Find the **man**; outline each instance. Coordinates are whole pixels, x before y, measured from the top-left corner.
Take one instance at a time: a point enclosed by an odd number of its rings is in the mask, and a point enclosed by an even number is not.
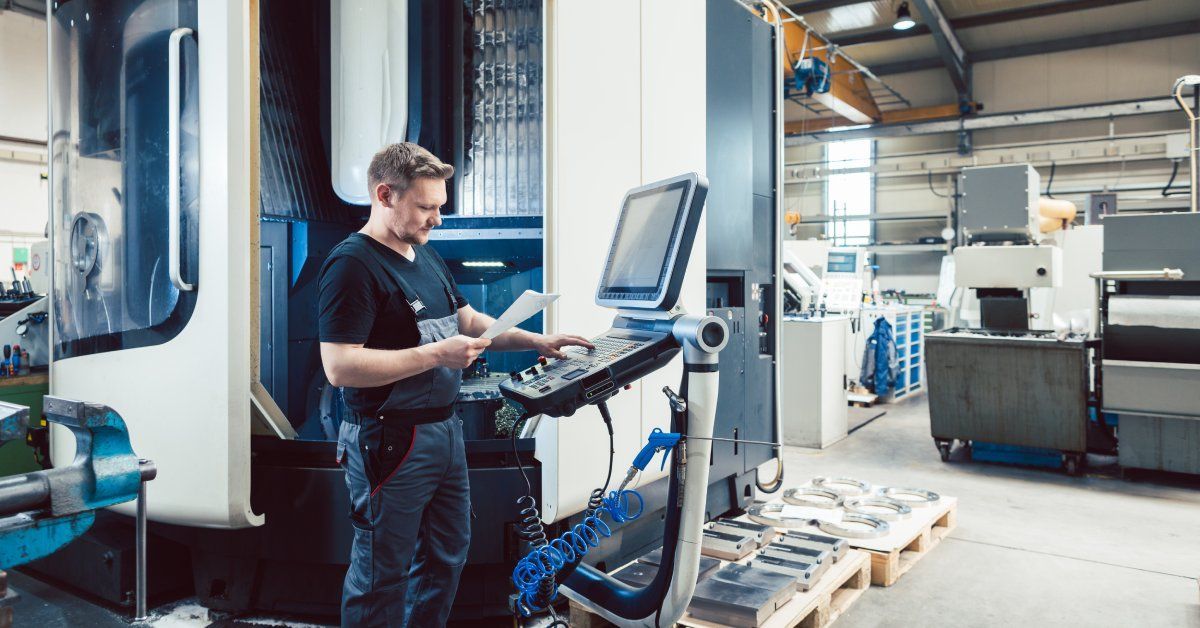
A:
[[[560,348],[571,345],[593,348],[585,338],[569,335],[543,335],[515,329],[490,340],[478,338],[494,320],[472,309],[457,288],[446,264],[427,243],[431,230],[442,224],[440,210],[447,199],[446,183],[454,169],[415,143],[389,145],[374,156],[367,172],[372,204],[368,223],[333,249],[321,270],[319,335],[323,366],[330,383],[344,388],[345,399],[353,412],[340,428],[336,457],[346,473],[354,535],[350,566],[343,585],[342,626],[433,626],[445,624],[467,556],[471,511],[461,420],[452,414],[462,372],[485,350],[535,350],[544,356],[563,357]]]

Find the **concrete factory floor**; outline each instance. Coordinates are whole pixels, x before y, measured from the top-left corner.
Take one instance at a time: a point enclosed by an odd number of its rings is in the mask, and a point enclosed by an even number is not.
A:
[[[950,463],[942,463],[930,436],[928,406],[923,395],[910,402],[885,407],[889,412],[826,450],[787,448],[786,486],[800,485],[815,475],[847,475],[875,483],[926,488],[959,498],[957,529],[891,588],[871,587],[837,623],[838,628],[901,626],[1200,626],[1200,598],[1196,577],[1200,575],[1200,482],[1187,482],[1177,476],[1122,480],[1113,458],[1091,457],[1092,468],[1083,477],[1073,478],[1062,472],[971,462],[957,449]]]
[[[1073,478],[1059,472],[970,462],[958,451],[951,463],[942,463],[929,435],[927,406],[923,396],[898,406],[883,406],[887,413],[825,451],[788,448],[786,486],[799,486],[815,475],[846,475],[877,483],[927,488],[959,498],[958,526],[941,544],[890,588],[871,587],[835,624],[840,628],[896,626],[1200,626],[1200,598],[1195,578],[1200,574],[1200,484],[1170,476],[1122,480],[1111,459],[1093,457],[1086,477]],[[21,574],[13,574],[12,586],[25,596],[15,609],[17,626],[122,626],[128,624],[112,612]],[[150,623],[156,626],[208,626],[205,611],[190,600],[157,610]],[[286,620],[259,618],[224,622],[219,625],[295,625]]]

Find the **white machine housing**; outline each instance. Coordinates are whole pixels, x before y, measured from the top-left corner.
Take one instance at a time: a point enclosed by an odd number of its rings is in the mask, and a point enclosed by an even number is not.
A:
[[[787,445],[817,448],[827,447],[846,437],[848,424],[848,408],[846,390],[847,378],[843,376],[841,367],[846,361],[846,349],[850,317],[843,315],[807,318],[785,317],[781,326],[782,333],[781,386],[783,422],[783,441]]]
[[[801,302],[801,310],[807,310],[820,308],[823,301],[824,293],[823,282],[815,271],[803,262],[790,250],[784,249],[782,253],[782,267],[781,274],[788,290],[796,294]]]
[[[331,108],[332,180],[334,192],[346,202],[359,205],[370,205],[367,170],[373,156],[381,147],[405,140],[409,114],[408,91],[408,0],[330,0],[331,63],[330,74],[332,97]]]
[[[102,403],[115,409],[127,422],[135,451],[159,464],[159,477],[148,485],[148,516],[153,521],[197,527],[234,528],[261,525],[265,520],[250,507],[252,407],[257,320],[252,317],[251,298],[259,289],[245,260],[257,214],[252,185],[251,138],[257,136],[252,98],[248,12],[239,2],[198,2],[195,32],[198,67],[199,146],[194,155],[199,173],[198,238],[180,245],[199,247],[195,310],[180,333],[163,343],[52,361],[50,375],[53,394]],[[650,3],[619,3],[599,12],[584,3],[560,3],[546,14],[546,108],[545,144],[544,291],[563,294],[545,313],[545,330],[593,336],[611,327],[612,312],[596,307],[588,287],[598,285],[608,241],[595,235],[610,232],[626,190],[685,171],[706,170],[706,12],[685,0],[661,0]],[[541,512],[546,523],[580,513],[607,463],[608,450],[593,445],[608,438],[597,409],[587,406],[568,419],[542,419],[535,430],[536,457],[541,464]],[[669,429],[670,411],[659,390],[678,386],[682,357],[637,383],[608,402],[619,423],[615,438],[617,460],[630,460],[655,428]],[[679,302],[692,312],[704,312],[706,280],[705,226],[700,222]],[[69,53],[68,37],[51,26],[51,76]],[[57,432],[52,438],[53,461],[66,465],[74,455],[73,438]],[[70,110],[52,94],[51,128],[65,127]],[[667,475],[653,465],[638,480],[643,485]],[[64,197],[55,189],[51,209],[58,212]],[[67,261],[56,259],[57,272],[65,272]],[[613,39],[639,45],[611,47]],[[595,176],[598,163],[605,164],[604,176]],[[63,164],[51,163],[51,179]],[[133,515],[131,504],[116,509]],[[371,151],[387,140],[375,138]]]
[[[1017,289],[1040,288],[1056,288],[1062,285],[1061,271],[1062,263],[1062,250],[1056,246],[1028,245],[1012,245],[1008,246],[969,246],[956,248],[954,252],[955,274],[955,285],[961,288],[1010,288]]]

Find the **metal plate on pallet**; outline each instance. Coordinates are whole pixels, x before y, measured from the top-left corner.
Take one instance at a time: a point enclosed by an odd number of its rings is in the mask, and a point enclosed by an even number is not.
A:
[[[711,529],[734,534],[751,535],[760,546],[770,543],[776,535],[774,527],[759,523],[747,521],[741,521],[733,519],[720,519],[709,524]]]
[[[740,564],[732,563],[720,569],[712,575],[713,579],[728,581],[743,585],[766,589],[770,591],[783,591],[787,596],[797,592],[797,580],[792,576]]]
[[[707,555],[728,560],[737,560],[749,554],[757,545],[756,541],[750,536],[746,535],[734,534],[709,529],[703,531],[702,544],[702,552]]]
[[[688,610],[692,617],[703,620],[716,622],[722,625],[751,628],[761,625],[781,606],[787,602],[791,596],[786,589],[773,591],[729,581],[712,578],[697,584]]]
[[[751,567],[783,574],[795,578],[798,590],[807,591],[825,571],[821,565],[782,558],[772,555],[760,554],[749,563]]]
[[[823,550],[780,544],[772,544],[759,551],[760,555],[772,556],[784,559],[820,565],[825,569],[832,563],[832,553],[827,550]]]
[[[835,563],[844,557],[848,551],[849,545],[845,540],[840,538],[795,531],[789,531],[785,534],[779,536],[773,544],[808,548],[829,551]]]
[[[706,578],[719,569],[721,565],[721,561],[707,556],[701,556],[698,571],[698,581]],[[658,548],[638,558],[637,562],[660,567],[662,558],[662,548]]]

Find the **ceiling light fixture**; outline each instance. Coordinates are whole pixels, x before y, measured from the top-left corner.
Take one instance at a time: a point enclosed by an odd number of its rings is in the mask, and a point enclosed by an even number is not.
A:
[[[892,26],[894,30],[903,31],[913,28],[916,24],[911,15],[908,2],[906,1],[901,3],[897,11],[896,19]]]
[[[462,266],[470,268],[503,268],[508,267],[506,263],[502,261],[462,261]]]

